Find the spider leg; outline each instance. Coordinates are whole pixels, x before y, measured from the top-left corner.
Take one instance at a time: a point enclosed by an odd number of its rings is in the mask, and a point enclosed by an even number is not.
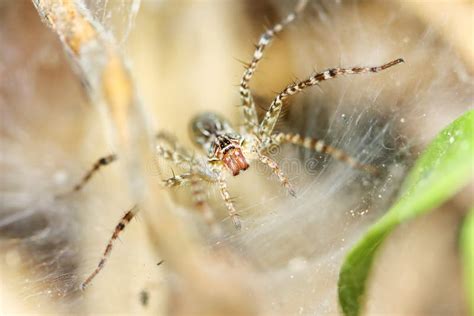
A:
[[[178,151],[175,151],[165,147],[160,144],[157,144],[155,148],[158,155],[167,160],[179,166],[186,165],[188,166],[196,163],[197,162],[193,161],[192,157],[186,155]]]
[[[330,79],[336,78],[343,75],[369,73],[376,73],[384,70],[403,62],[405,61],[401,58],[389,62],[380,66],[370,67],[337,68],[329,69],[311,76],[307,79],[296,83],[291,84],[278,94],[272,102],[259,127],[259,131],[258,135],[263,139],[268,139],[270,136],[278,119],[285,99],[298,93],[309,87],[316,85],[321,82]]]
[[[239,215],[236,210],[233,203],[231,198],[227,187],[227,183],[222,173],[220,173],[217,179],[217,180],[219,187],[219,191],[222,198],[223,199],[228,210],[228,213],[233,222],[234,225],[237,230],[241,230],[241,223],[239,217]]]
[[[96,276],[103,268],[112,251],[115,240],[118,238],[120,233],[124,230],[126,226],[138,212],[140,210],[136,207],[133,208],[126,212],[124,216],[122,217],[120,221],[116,226],[114,231],[107,245],[100,261],[96,268],[87,278],[80,286],[81,290],[85,290],[85,289]]]
[[[264,155],[258,151],[257,152],[258,158],[261,162],[269,167],[278,178],[280,182],[288,191],[293,197],[296,197],[296,194],[292,186],[287,177],[286,177],[281,169],[275,161],[269,157]]]
[[[193,180],[194,179],[199,179],[203,181],[211,183],[215,183],[217,181],[213,178],[208,175],[197,171],[191,171],[193,172],[189,172],[183,173],[179,175],[174,175],[173,173],[173,176],[167,179],[162,180],[163,187],[164,186],[169,188],[181,186],[186,184],[190,184]]]
[[[299,134],[285,133],[279,133],[271,136],[271,143],[277,145],[288,143],[303,147],[321,153],[330,155],[336,159],[346,163],[352,167],[366,171],[373,174],[378,174],[378,170],[374,166],[370,165],[363,164],[359,162],[348,154],[341,150],[326,144],[323,140],[318,139],[309,137],[303,137]]]
[[[220,233],[220,229],[216,222],[214,215],[208,203],[207,194],[204,187],[202,179],[197,174],[193,174],[190,180],[190,184],[192,196],[195,207],[202,215],[207,224],[211,228],[214,233],[218,234]]]
[[[161,157],[178,165],[186,164],[191,167],[191,172],[177,176],[176,175],[163,181],[166,187],[173,187],[182,185],[189,183],[195,207],[202,215],[206,222],[212,229],[213,231],[218,232],[218,228],[212,211],[207,202],[207,198],[205,190],[203,186],[203,177],[193,171],[193,168],[197,163],[187,150],[179,144],[173,136],[165,132],[161,132],[156,135],[156,139],[160,142],[156,146],[157,152]],[[173,148],[172,151],[161,144],[165,142]]]
[[[177,140],[174,136],[166,132],[162,131],[155,135],[156,140],[161,143],[165,142],[172,147],[174,151],[177,151],[188,157],[192,156]]]
[[[81,181],[74,186],[70,191],[60,194],[56,195],[56,198],[62,197],[68,194],[79,191],[86,185],[93,176],[93,175],[97,173],[100,168],[109,164],[110,164],[118,159],[118,157],[114,154],[113,154],[101,158],[97,160],[86,174],[82,177]]]
[[[168,134],[162,132],[156,135],[157,142],[156,147],[157,154],[167,160],[172,162],[177,165],[185,165],[190,166],[196,163],[193,159],[192,155],[191,155],[180,145],[178,143],[174,137]],[[172,147],[172,149],[168,148],[165,144],[166,143]]]
[[[194,173],[188,172],[189,173],[185,173],[178,175],[174,175],[171,177],[167,179],[162,180],[162,184],[166,187],[172,188],[173,187],[177,187],[190,183],[192,179],[195,175]]]
[[[219,233],[219,228],[216,224],[214,216],[207,202],[206,194],[202,184],[203,181],[215,184],[216,180],[198,172],[192,171],[178,175],[174,175],[168,179],[162,180],[165,187],[178,187],[186,184],[190,185],[194,202],[196,207],[202,214],[207,223],[215,233]],[[240,222],[234,216],[238,216],[232,203],[230,200],[230,196],[227,191],[225,182],[223,182],[223,188],[220,184],[221,195],[226,203],[227,207],[236,227],[240,226]]]
[[[275,35],[279,33],[289,24],[294,21],[298,14],[302,11],[308,0],[300,0],[293,12],[289,14],[280,22],[276,24],[265,32],[261,36],[254,52],[252,60],[246,67],[240,83],[240,90],[241,104],[243,108],[245,126],[248,132],[252,132],[257,133],[258,129],[258,120],[254,100],[250,90],[249,83],[257,67],[257,65],[262,58],[264,49],[269,45]]]

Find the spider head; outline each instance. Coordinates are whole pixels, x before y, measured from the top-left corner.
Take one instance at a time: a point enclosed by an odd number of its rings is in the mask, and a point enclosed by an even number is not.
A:
[[[216,162],[220,162],[224,164],[234,176],[238,175],[241,170],[246,170],[249,166],[242,152],[242,137],[235,132],[227,121],[221,117],[213,113],[203,113],[193,119],[191,127],[192,139],[207,152],[211,161]]]
[[[243,172],[248,169],[249,165],[244,156],[241,148],[241,144],[239,139],[233,138],[229,135],[221,135],[216,138],[214,145],[214,149],[213,156],[225,164],[225,165],[234,176],[238,175],[242,169]]]

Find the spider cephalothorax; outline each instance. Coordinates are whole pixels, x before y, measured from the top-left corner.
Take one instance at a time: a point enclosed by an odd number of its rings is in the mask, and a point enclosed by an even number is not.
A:
[[[252,161],[257,160],[270,168],[290,194],[295,196],[295,192],[286,176],[275,161],[267,155],[269,146],[288,143],[329,155],[355,168],[374,173],[375,168],[361,163],[343,151],[327,144],[322,140],[289,133],[274,133],[275,125],[280,115],[284,100],[324,81],[346,75],[379,72],[403,62],[400,58],[378,66],[372,67],[333,68],[311,75],[307,79],[290,84],[275,96],[263,118],[259,120],[249,84],[264,51],[276,34],[280,33],[284,27],[293,21],[306,5],[307,0],[300,0],[294,10],[281,21],[262,34],[254,52],[251,62],[247,65],[240,83],[241,106],[244,118],[242,131],[236,132],[225,119],[213,113],[204,113],[196,117],[191,124],[192,139],[207,153],[205,157],[197,157],[182,147],[171,137],[165,133],[160,133],[157,137],[157,155],[183,168],[188,168],[186,172],[161,181],[165,187],[176,187],[187,184],[191,187],[196,208],[202,211],[209,223],[213,225],[213,217],[207,205],[207,191],[203,188],[204,184],[216,184],[231,218],[236,228],[241,228],[239,217],[227,188],[226,169],[234,176],[247,169]],[[138,211],[136,207],[124,215],[116,227],[97,268],[82,284],[82,289],[94,278],[104,265],[112,249],[112,245],[120,233]],[[99,160],[75,187],[74,191],[80,190],[100,167],[117,159],[115,154]]]
[[[193,119],[191,124],[192,138],[208,155],[210,164],[222,162],[234,176],[238,175],[241,171],[245,171],[249,166],[242,149],[244,138],[233,130],[229,123],[221,117],[213,113],[206,112],[199,115]]]

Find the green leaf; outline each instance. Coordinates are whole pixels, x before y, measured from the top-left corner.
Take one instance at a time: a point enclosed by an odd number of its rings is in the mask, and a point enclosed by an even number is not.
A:
[[[463,264],[464,272],[464,277],[467,296],[470,309],[471,315],[474,315],[474,208],[472,208],[464,221],[461,233],[461,247]]]
[[[376,223],[370,229],[348,254],[342,266],[339,277],[338,287],[340,304],[345,315],[356,316],[360,313],[367,278],[375,255],[378,248],[388,234],[399,224],[410,219],[428,212],[441,204],[452,196],[473,179],[474,149],[474,111],[471,110],[452,123],[439,134],[417,161],[404,183],[401,197],[385,215]]]

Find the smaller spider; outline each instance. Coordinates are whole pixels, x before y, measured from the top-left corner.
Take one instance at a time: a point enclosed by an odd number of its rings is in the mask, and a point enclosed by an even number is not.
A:
[[[251,62],[247,66],[240,83],[240,94],[244,118],[243,130],[239,133],[223,118],[213,113],[203,113],[194,118],[191,124],[191,133],[194,141],[207,155],[196,157],[177,144],[173,138],[164,133],[157,135],[157,154],[179,166],[190,168],[187,172],[161,181],[165,187],[176,187],[187,184],[191,186],[196,207],[202,211],[209,223],[213,223],[213,216],[206,202],[206,195],[202,185],[206,183],[216,184],[230,216],[236,228],[240,229],[241,225],[238,213],[234,206],[227,188],[226,175],[229,173],[235,176],[248,169],[253,161],[259,161],[270,168],[291,195],[295,197],[295,192],[289,181],[275,161],[267,155],[271,147],[289,143],[329,155],[352,166],[372,173],[376,171],[374,167],[360,163],[343,151],[326,144],[321,140],[290,133],[272,133],[280,114],[284,100],[302,91],[323,81],[350,74],[377,73],[403,62],[400,58],[376,67],[333,68],[312,75],[305,80],[291,84],[281,91],[273,100],[263,118],[259,123],[253,98],[250,90],[249,83],[263,55],[264,50],[275,35],[281,32],[285,26],[292,22],[303,9],[308,1],[302,0],[288,16],[261,35]],[[98,266],[88,278],[81,284],[83,290],[101,270],[110,254],[115,240],[138,211],[135,206],[123,216],[108,243]],[[97,161],[91,169],[73,189],[74,192],[80,190],[100,168],[116,160],[117,155],[109,155]]]

